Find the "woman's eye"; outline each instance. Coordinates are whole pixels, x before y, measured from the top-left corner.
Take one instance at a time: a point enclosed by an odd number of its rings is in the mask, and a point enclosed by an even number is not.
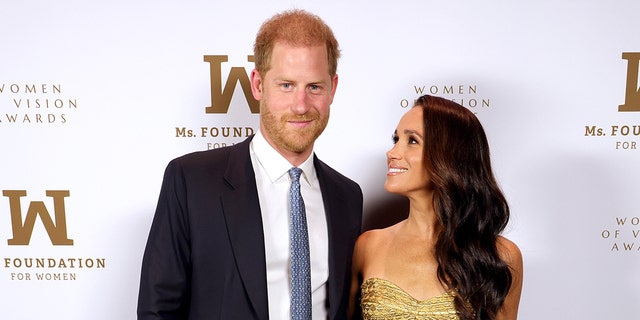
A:
[[[412,136],[409,136],[409,144],[420,144],[420,139],[416,137]]]

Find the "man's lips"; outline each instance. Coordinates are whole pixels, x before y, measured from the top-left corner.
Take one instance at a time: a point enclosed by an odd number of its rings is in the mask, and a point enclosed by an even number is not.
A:
[[[286,121],[288,122],[287,123],[297,128],[302,128],[307,126],[315,120],[313,119],[290,119]]]

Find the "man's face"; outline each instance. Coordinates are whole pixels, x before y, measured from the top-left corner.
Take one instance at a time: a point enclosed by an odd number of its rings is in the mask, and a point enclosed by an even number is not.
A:
[[[310,154],[315,140],[325,128],[328,122],[330,111],[338,80],[338,76],[331,77],[329,73],[327,54],[325,46],[305,47],[298,47],[277,41],[273,49],[270,68],[264,76],[254,70],[251,76],[253,93],[255,98],[260,101],[260,129],[266,140],[284,156],[291,155]]]

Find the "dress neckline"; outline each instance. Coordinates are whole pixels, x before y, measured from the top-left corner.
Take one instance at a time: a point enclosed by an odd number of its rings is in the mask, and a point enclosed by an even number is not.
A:
[[[421,304],[429,303],[431,301],[441,299],[445,297],[452,297],[454,296],[453,292],[449,291],[444,292],[438,295],[424,299],[425,300],[420,300],[414,297],[408,293],[402,288],[393,282],[389,280],[377,277],[371,277],[364,280],[362,284],[363,286],[368,282],[381,282],[396,289],[408,298],[409,298],[416,303]]]

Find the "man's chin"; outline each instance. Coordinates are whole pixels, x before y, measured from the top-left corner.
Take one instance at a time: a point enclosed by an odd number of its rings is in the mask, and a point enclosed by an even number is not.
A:
[[[287,149],[292,152],[298,153],[302,153],[312,148],[312,144],[306,143],[288,143],[287,145]]]
[[[289,137],[286,141],[286,148],[293,152],[300,153],[307,151],[312,148],[314,139],[315,138],[311,136],[301,135],[297,135],[293,134],[295,135]]]

